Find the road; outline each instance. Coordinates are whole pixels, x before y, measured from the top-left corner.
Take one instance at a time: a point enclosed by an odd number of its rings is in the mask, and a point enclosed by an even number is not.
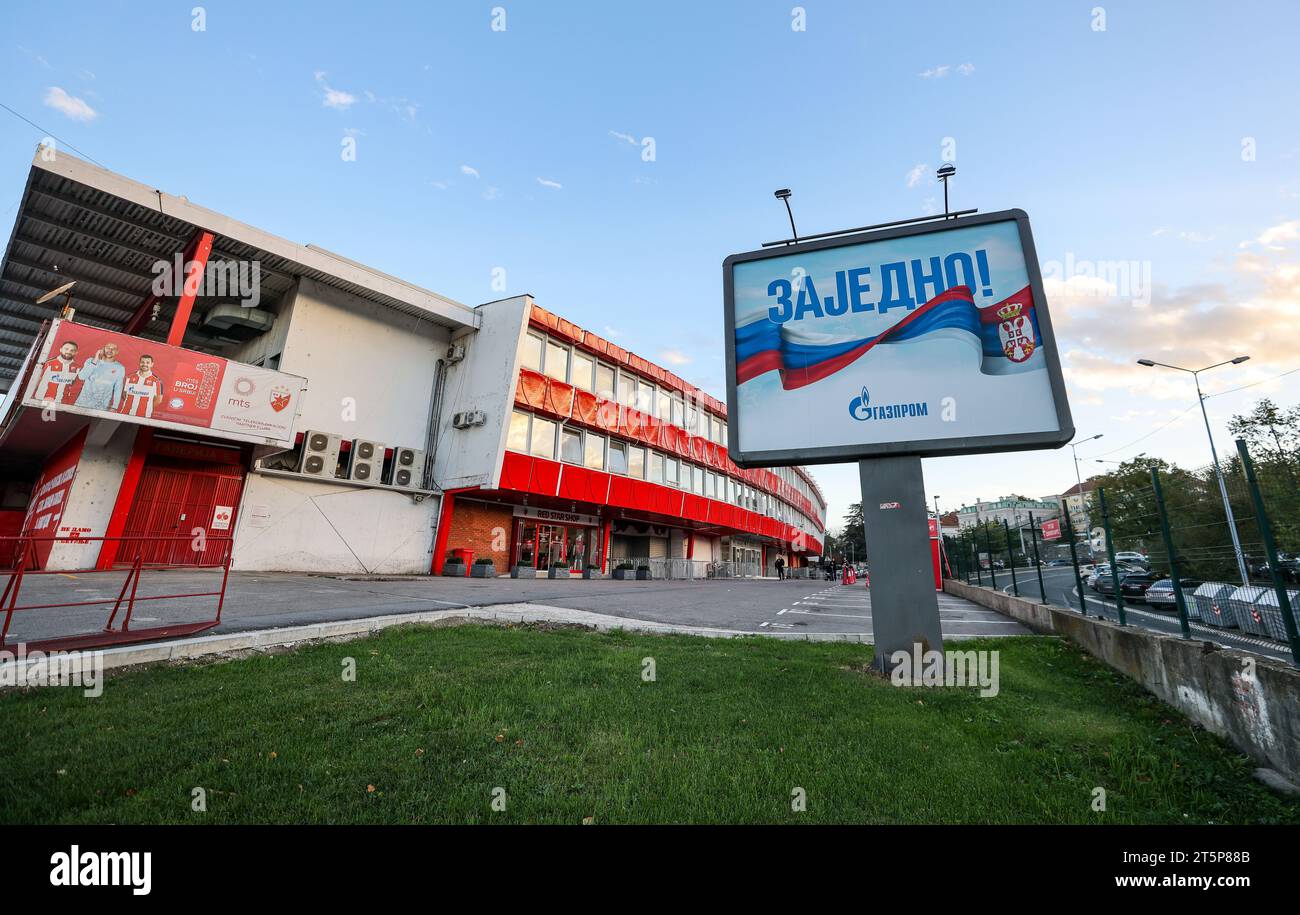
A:
[[[362,578],[292,573],[231,572],[219,633],[441,609],[527,602],[590,611],[628,618],[756,633],[787,630],[814,633],[871,633],[870,594],[863,585],[848,587],[817,580],[618,581],[614,580],[484,579],[441,577],[403,578]],[[122,588],[124,571],[43,574],[26,578],[18,605],[109,600],[109,605],[21,611],[15,614],[8,641],[29,641],[93,632],[103,628],[112,602]],[[145,570],[139,584],[132,630],[213,618],[216,601],[211,597],[148,600],[163,595],[209,593],[220,586],[220,570]],[[948,638],[1031,634],[1023,626],[993,611],[949,595],[940,595],[942,631]]]
[[[1192,637],[1232,648],[1286,661],[1292,660],[1289,649],[1285,644],[1243,633],[1211,627],[1192,620],[1190,624]],[[1043,568],[1045,599],[1050,603],[1078,610],[1080,606],[1073,567]],[[1125,600],[1126,623],[1170,634],[1181,634],[1176,611],[1160,612],[1146,605],[1137,605]],[[1114,601],[1088,589],[1085,576],[1085,592],[1089,615],[1102,616],[1111,620],[1119,620]],[[1016,575],[1020,596],[1032,599],[1044,599],[1034,568],[1016,568]],[[997,587],[1008,594],[1012,593],[1010,570],[998,570],[996,577]],[[989,577],[984,573],[984,584],[989,585]]]

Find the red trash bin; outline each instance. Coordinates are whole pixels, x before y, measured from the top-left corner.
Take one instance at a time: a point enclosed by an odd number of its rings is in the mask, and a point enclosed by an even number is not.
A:
[[[465,566],[465,576],[469,578],[471,571],[473,565],[475,556],[475,551],[461,548],[456,548],[452,550],[452,555],[462,561]]]

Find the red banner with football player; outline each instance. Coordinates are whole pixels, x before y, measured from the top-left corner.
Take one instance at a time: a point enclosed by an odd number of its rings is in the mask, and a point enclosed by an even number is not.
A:
[[[292,447],[299,405],[306,385],[304,378],[140,338],[62,320],[53,322],[24,398],[24,406],[58,410],[167,428],[204,429],[218,437]]]

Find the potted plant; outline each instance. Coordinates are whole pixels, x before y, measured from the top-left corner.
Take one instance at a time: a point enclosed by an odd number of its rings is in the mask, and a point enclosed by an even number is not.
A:
[[[630,562],[619,562],[613,571],[613,577],[617,580],[632,580],[635,576],[635,566]]]
[[[463,577],[466,573],[466,567],[463,558],[453,554],[449,554],[444,564],[442,575],[452,577]]]
[[[569,566],[567,562],[555,562],[550,565],[548,569],[548,573],[547,577],[551,579],[565,578],[569,578]]]
[[[651,570],[648,564],[642,564],[637,567],[635,576],[637,580],[652,580],[652,575]]]
[[[486,558],[480,558],[476,560],[471,568],[471,577],[480,578],[492,578],[496,577],[497,573],[493,560]]]
[[[582,577],[585,579],[596,579],[601,577],[600,567],[596,565],[588,563],[584,568],[582,572]]]

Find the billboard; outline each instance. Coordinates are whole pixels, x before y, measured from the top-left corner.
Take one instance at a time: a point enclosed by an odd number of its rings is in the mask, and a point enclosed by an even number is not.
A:
[[[935,221],[733,255],[724,261],[724,284],[730,457],[742,466],[841,462],[882,455],[932,456],[1057,447],[1071,440],[1073,429],[1027,215],[1020,209]]]
[[[200,430],[221,438],[292,448],[297,415],[306,385],[303,378],[141,338],[63,320],[53,321],[29,379],[23,405],[185,431]]]

